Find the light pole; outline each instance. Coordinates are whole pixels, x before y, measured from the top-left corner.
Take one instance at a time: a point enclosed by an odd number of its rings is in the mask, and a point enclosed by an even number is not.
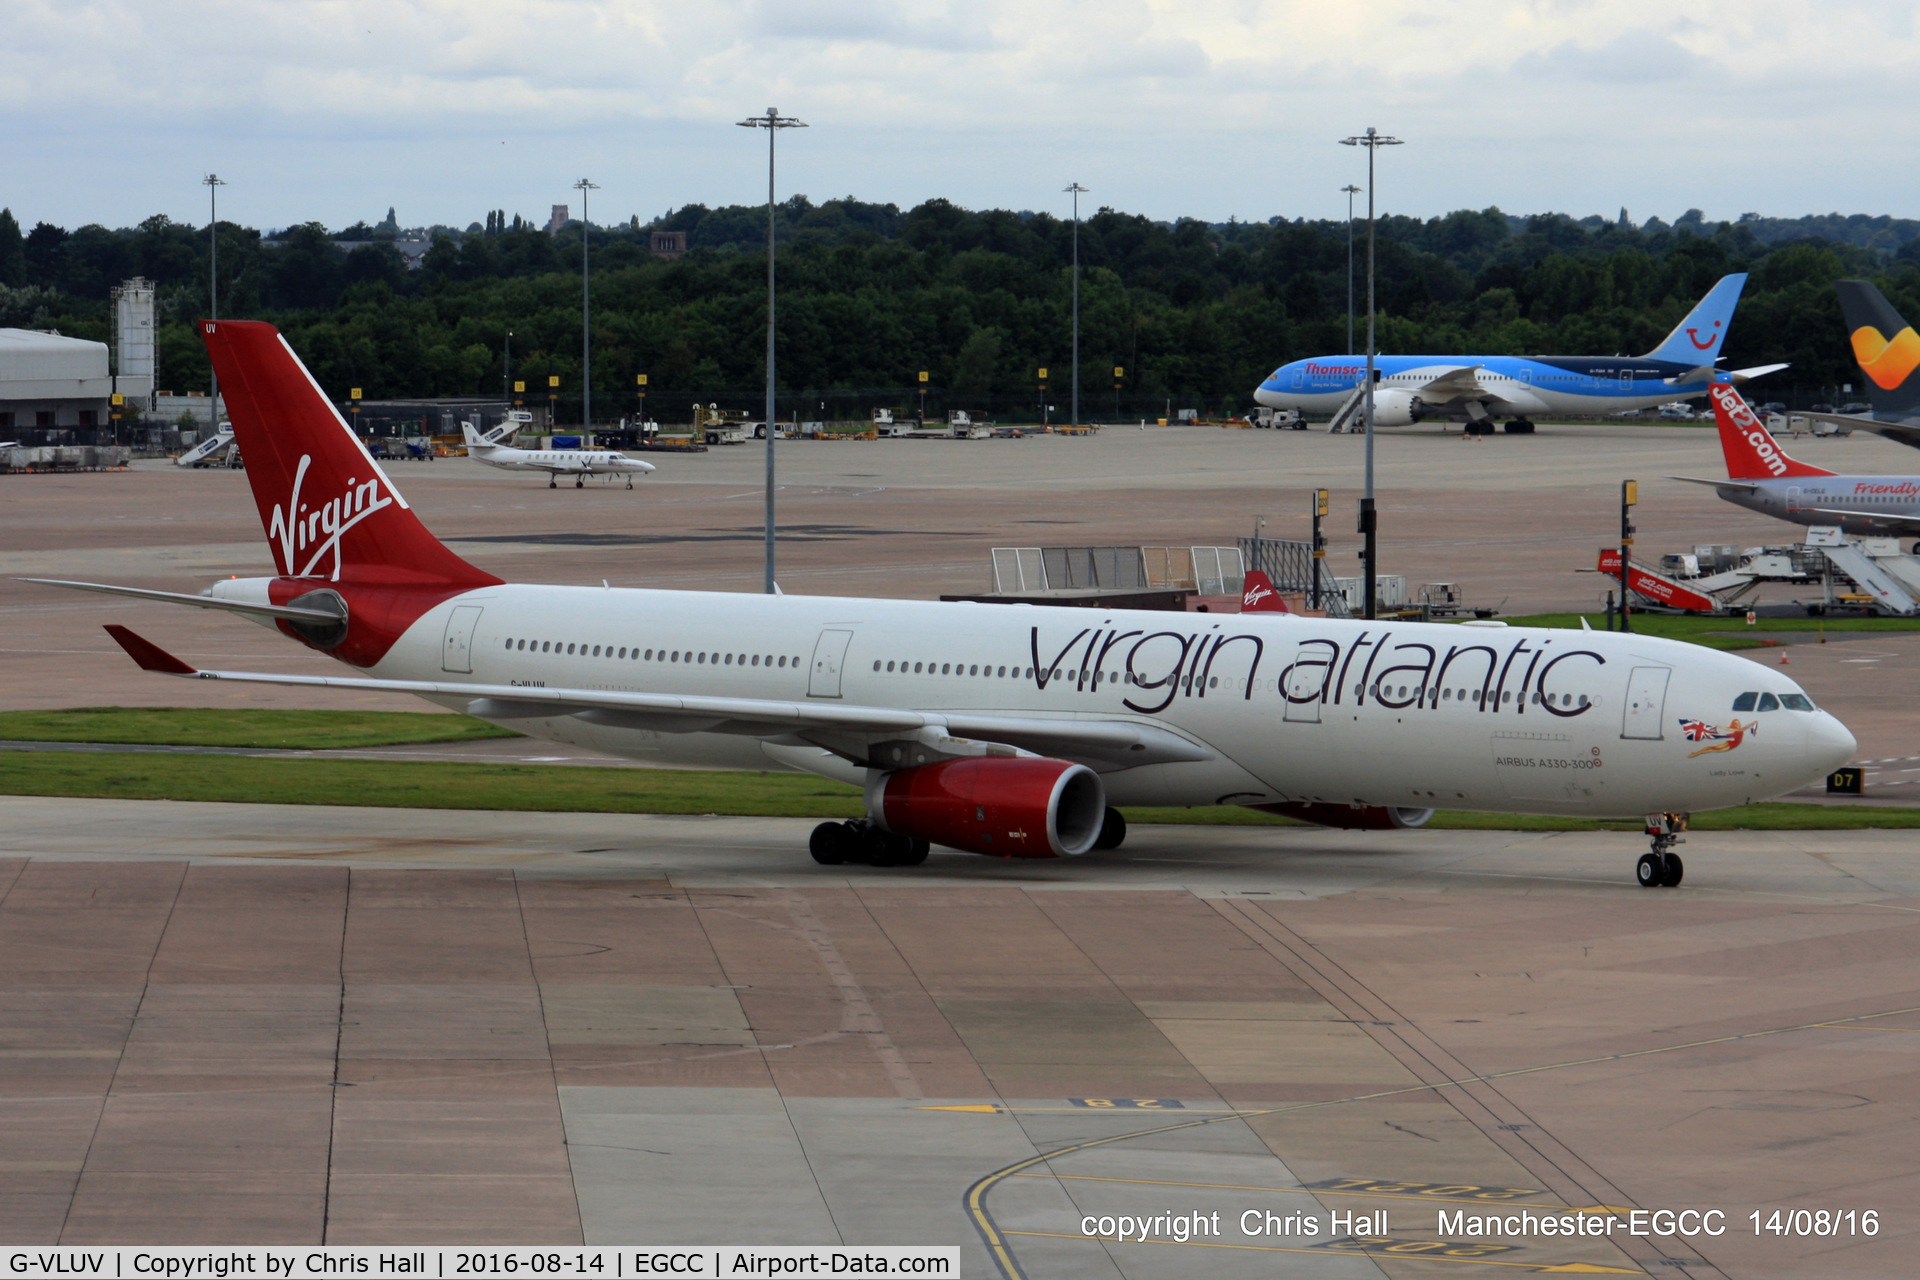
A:
[[[1080,394],[1079,293],[1078,228],[1077,196],[1088,190],[1076,181],[1063,190],[1072,194],[1073,202],[1072,331],[1072,425],[1077,428],[1080,424]]]
[[[201,181],[209,188],[210,208],[210,303],[209,320],[218,320],[217,291],[217,187],[227,184],[215,174],[209,172]],[[219,429],[219,409],[218,374],[210,368],[209,428],[216,435]]]
[[[1371,621],[1377,614],[1377,526],[1374,490],[1375,295],[1375,229],[1374,156],[1381,146],[1401,145],[1401,140],[1380,134],[1371,126],[1364,135],[1341,139],[1342,145],[1366,146],[1368,157],[1368,290],[1367,357],[1364,408],[1365,442],[1365,487],[1360,516],[1365,571],[1364,594],[1364,616]]]
[[[503,366],[503,400],[507,396],[511,381],[511,339],[514,333],[510,328],[505,331]]]
[[[1354,221],[1353,198],[1361,189],[1355,185],[1350,184],[1340,189],[1349,196],[1349,209],[1347,222],[1348,240],[1348,302],[1346,352],[1351,355],[1353,348],[1354,306]]]
[[[583,379],[583,444],[591,447],[591,411],[590,330],[589,249],[590,224],[587,206],[589,191],[599,188],[584,176],[572,186],[581,192],[582,214],[582,263],[583,285],[582,307]]]
[[[763,591],[768,594],[776,594],[775,571],[775,466],[776,352],[775,329],[775,138],[779,129],[808,126],[794,118],[780,116],[777,108],[769,107],[764,114],[736,122],[740,127],[763,128],[768,132],[769,154],[769,189],[767,209],[767,339],[765,416],[766,438],[765,473],[765,558]]]

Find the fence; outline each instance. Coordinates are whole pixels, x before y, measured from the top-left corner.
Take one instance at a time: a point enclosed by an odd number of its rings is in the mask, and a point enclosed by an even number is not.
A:
[[[1079,547],[993,548],[994,591],[1003,594],[1025,594],[1040,591],[1079,590],[1123,591],[1128,590],[1185,589],[1201,595],[1237,594],[1241,590],[1246,568],[1240,548],[1232,547],[1083,546]]]
[[[1243,538],[1238,539],[1240,550],[1250,568],[1266,573],[1277,591],[1284,594],[1298,593],[1307,597],[1308,605],[1312,605],[1314,576],[1318,572],[1320,605],[1331,617],[1352,617],[1345,596],[1322,560],[1315,560],[1310,542],[1265,538]]]

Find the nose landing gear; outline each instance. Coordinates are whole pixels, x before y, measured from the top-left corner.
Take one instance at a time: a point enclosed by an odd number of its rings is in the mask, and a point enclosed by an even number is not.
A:
[[[1680,856],[1672,851],[1674,846],[1685,841],[1682,833],[1688,828],[1688,814],[1664,813],[1647,816],[1646,833],[1651,839],[1651,851],[1640,857],[1636,866],[1636,879],[1642,887],[1678,887],[1684,875],[1684,865]]]

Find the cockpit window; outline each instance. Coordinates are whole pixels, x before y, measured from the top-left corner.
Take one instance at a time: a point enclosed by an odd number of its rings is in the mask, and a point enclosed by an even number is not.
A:
[[[1779,709],[1780,703],[1773,693],[1763,693],[1755,710],[1764,712]]]
[[[1732,710],[1736,712],[1753,711],[1759,694],[1751,691],[1737,695],[1732,705]]]
[[[1780,702],[1783,708],[1796,711],[1811,711],[1816,709],[1814,705],[1806,695],[1798,693],[1780,694]]]

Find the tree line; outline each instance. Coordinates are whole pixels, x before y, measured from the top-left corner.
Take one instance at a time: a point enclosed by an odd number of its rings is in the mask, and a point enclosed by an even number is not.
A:
[[[562,416],[578,413],[581,365],[581,235],[590,234],[595,417],[630,411],[639,373],[648,374],[649,415],[676,421],[694,400],[749,405],[764,382],[766,209],[689,205],[651,224],[546,230],[499,210],[462,232],[439,227],[416,268],[398,251],[393,221],[334,232],[313,222],[272,234],[226,222],[210,232],[156,215],[133,228],[20,226],[0,210],[0,323],[108,340],[110,286],[138,274],[157,285],[159,386],[181,392],[206,386],[206,358],[191,325],[208,310],[210,240],[218,239],[220,314],[276,322],[331,395],[359,386],[367,397],[499,395],[511,377],[543,400],[549,375],[561,378]],[[781,396],[803,416],[860,417],[873,405],[912,409],[925,370],[930,410],[1040,411],[1039,369],[1049,370],[1046,401],[1064,409],[1070,379],[1072,267],[1077,235],[1084,414],[1155,417],[1166,406],[1244,413],[1257,382],[1282,362],[1347,350],[1349,228],[1343,221],[1162,222],[1103,208],[1078,224],[1044,213],[964,209],[942,199],[912,207],[794,197],[776,207]],[[1716,225],[1692,213],[1675,224],[1512,216],[1487,208],[1427,220],[1386,216],[1377,225],[1377,331],[1382,352],[1638,353],[1654,346],[1724,272],[1751,272],[1726,348],[1728,367],[1787,361],[1794,367],[1762,384],[1768,398],[1819,400],[1857,378],[1831,283],[1845,276],[1874,277],[1907,314],[1920,317],[1920,238],[1887,220],[1814,219],[1815,235],[1752,219]],[[650,253],[653,230],[686,231],[690,251],[672,262]],[[1364,223],[1357,252],[1364,310]]]

